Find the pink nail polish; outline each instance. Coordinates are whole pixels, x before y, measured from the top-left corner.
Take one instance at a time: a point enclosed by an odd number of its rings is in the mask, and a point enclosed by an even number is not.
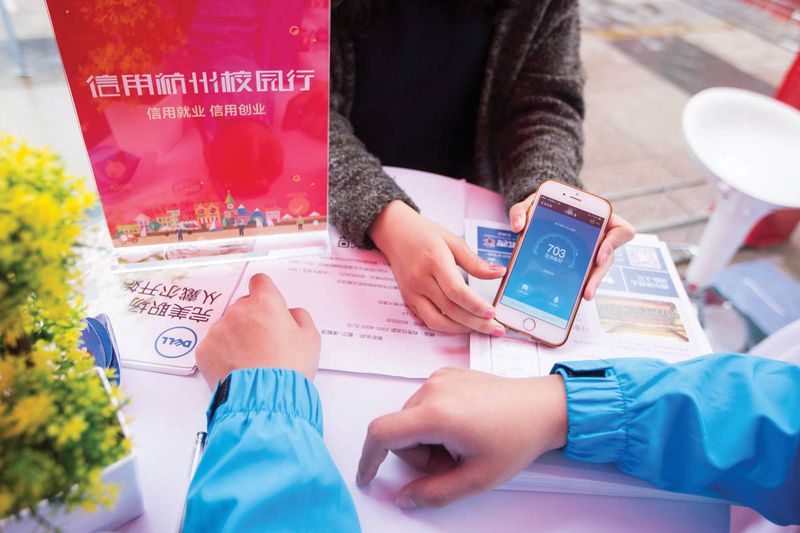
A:
[[[495,310],[490,308],[490,309],[485,312],[484,317],[487,319],[491,319],[495,318],[496,314]]]
[[[490,270],[495,271],[503,271],[507,268],[501,265],[491,264],[490,263],[489,268]]]
[[[413,500],[406,494],[398,494],[395,502],[398,507],[409,510],[418,508]]]
[[[495,337],[503,337],[505,334],[505,330],[502,328],[497,328],[492,332],[492,336]]]

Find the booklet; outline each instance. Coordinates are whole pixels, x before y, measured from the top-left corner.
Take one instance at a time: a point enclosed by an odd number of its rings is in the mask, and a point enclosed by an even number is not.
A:
[[[556,363],[573,360],[624,357],[656,357],[673,363],[712,352],[665,245],[653,235],[637,235],[635,239],[615,252],[614,265],[602,282],[594,300],[582,302],[568,341],[563,347],[552,348],[536,344],[526,337],[511,333],[499,339],[473,333],[470,337],[470,368],[510,377],[547,375]],[[510,259],[517,237],[506,224],[468,219],[465,223],[465,235],[469,246],[484,259],[493,263],[506,265]],[[469,283],[484,299],[493,302],[500,280],[479,280],[470,276]]]

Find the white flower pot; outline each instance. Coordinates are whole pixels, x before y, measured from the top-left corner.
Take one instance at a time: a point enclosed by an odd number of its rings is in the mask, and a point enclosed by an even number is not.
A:
[[[77,532],[81,533],[110,530],[122,525],[143,513],[144,507],[138,470],[136,453],[132,451],[129,455],[107,467],[103,471],[101,477],[103,483],[117,485],[119,489],[115,505],[112,509],[100,505],[93,514],[78,507],[68,512],[63,508],[54,508],[44,500],[38,506],[38,513],[54,527],[66,533]],[[0,519],[0,531],[7,533],[40,533],[45,530],[29,511],[24,511],[17,516]],[[123,436],[130,437],[130,431],[120,410],[118,418]],[[110,395],[111,389],[103,370],[97,369],[99,375]],[[112,402],[116,404],[116,399],[110,397]]]

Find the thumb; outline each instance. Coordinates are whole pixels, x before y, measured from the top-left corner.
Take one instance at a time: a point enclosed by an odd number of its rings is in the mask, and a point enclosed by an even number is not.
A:
[[[396,499],[396,504],[403,509],[428,508],[439,508],[469,496],[480,493],[486,484],[482,481],[479,468],[475,463],[467,461],[451,469],[439,474],[419,478],[403,487],[399,492]]]
[[[509,219],[511,223],[512,229],[514,232],[519,233],[524,228],[527,217],[527,212],[534,199],[534,194],[526,199],[512,206],[509,212]]]
[[[484,260],[470,249],[464,240],[454,235],[447,235],[445,239],[457,264],[468,273],[480,279],[493,279],[498,278],[504,275],[506,270],[504,266],[492,264]]]

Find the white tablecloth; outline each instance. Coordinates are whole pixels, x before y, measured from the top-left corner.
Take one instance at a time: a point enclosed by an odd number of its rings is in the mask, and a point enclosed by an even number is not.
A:
[[[397,490],[415,474],[391,454],[375,481],[365,489],[356,488],[354,478],[366,427],[372,419],[400,407],[419,386],[419,381],[379,376],[320,371],[316,380],[324,406],[325,441],[354,498],[363,529],[368,532],[409,531],[419,532],[436,531],[650,531],[728,531],[729,515],[728,506],[643,499],[626,499],[553,494],[493,491],[440,510],[403,512],[392,504]],[[122,375],[123,389],[132,402],[125,408],[133,431],[134,448],[139,458],[146,512],[141,516],[123,527],[121,531],[175,531],[181,511],[186,490],[189,464],[196,432],[205,429],[205,412],[211,393],[199,375],[185,377],[124,369]],[[466,185],[466,207],[462,216],[500,221],[504,215],[502,203],[496,194]],[[412,196],[447,179],[420,172],[392,169],[390,173],[404,183]],[[428,200],[422,211],[430,213],[434,205]],[[447,203],[447,198],[438,198],[438,202]]]

